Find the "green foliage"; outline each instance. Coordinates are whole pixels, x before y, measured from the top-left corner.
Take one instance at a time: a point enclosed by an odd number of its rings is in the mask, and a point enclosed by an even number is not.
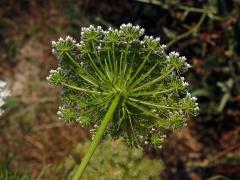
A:
[[[125,145],[119,141],[114,141],[112,142],[108,140],[102,143],[98,148],[95,153],[92,159],[86,169],[85,173],[82,178],[88,180],[88,179],[97,180],[99,179],[104,180],[125,180],[136,179],[140,180],[153,179],[159,179],[159,175],[163,168],[163,163],[159,160],[151,160],[143,156],[142,150],[134,148],[130,149]],[[81,152],[79,153],[84,154],[88,143],[84,144],[79,144],[78,148]]]
[[[175,129],[184,126],[188,115],[196,115],[198,112],[198,105],[195,97],[192,97],[188,91],[188,84],[181,75],[191,66],[186,61],[185,57],[181,56],[176,52],[164,53],[165,46],[159,44],[160,38],[154,38],[151,36],[144,36],[144,30],[138,26],[133,26],[130,23],[121,25],[119,29],[114,29],[110,27],[106,32],[99,26],[97,27],[91,26],[87,28],[82,28],[80,44],[68,36],[64,39],[60,38],[58,42],[52,42],[53,48],[53,52],[59,61],[59,68],[50,72],[50,76],[47,79],[53,84],[60,86],[63,91],[62,95],[64,104],[59,110],[58,114],[60,118],[69,122],[74,121],[78,121],[82,126],[91,128],[93,133],[100,124],[112,100],[116,94],[120,94],[121,101],[114,115],[112,122],[108,127],[105,134],[110,134],[114,139],[123,136],[130,145],[139,146],[146,144],[150,144],[159,147],[165,137],[164,132],[167,129]]]
[[[3,165],[0,165],[0,180],[30,180],[31,178],[26,175],[22,174],[20,174],[11,170],[11,169]]]

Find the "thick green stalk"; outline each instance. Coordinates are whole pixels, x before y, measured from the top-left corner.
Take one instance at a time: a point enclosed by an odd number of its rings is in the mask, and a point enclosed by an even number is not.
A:
[[[88,164],[92,156],[95,151],[96,148],[102,137],[107,126],[113,115],[113,114],[117,107],[119,103],[120,99],[120,94],[117,94],[112,101],[110,106],[105,116],[98,129],[97,130],[96,134],[92,142],[89,147],[87,152],[82,160],[81,164],[80,165],[76,171],[73,177],[72,176],[72,180],[79,180]]]

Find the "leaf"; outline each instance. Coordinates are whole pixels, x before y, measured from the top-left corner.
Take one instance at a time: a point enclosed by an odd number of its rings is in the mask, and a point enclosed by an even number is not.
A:
[[[232,78],[229,79],[229,80],[224,83],[220,82],[217,83],[217,85],[221,88],[222,92],[225,92],[221,99],[221,100],[217,109],[218,112],[222,112],[228,101],[230,100],[231,96],[231,91],[234,83]]]
[[[166,36],[171,39],[175,38],[176,36],[175,32],[174,32],[171,30],[165,27],[163,27],[163,30]]]
[[[197,89],[193,91],[192,90],[192,95],[195,96],[207,97],[211,96],[211,91],[209,89],[205,88],[199,88]]]

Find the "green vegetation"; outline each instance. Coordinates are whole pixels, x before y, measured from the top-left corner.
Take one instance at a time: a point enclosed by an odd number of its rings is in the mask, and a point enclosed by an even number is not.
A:
[[[90,179],[95,180],[99,179],[106,180],[123,180],[123,179],[127,180],[136,179],[140,180],[153,179],[159,179],[161,171],[163,170],[163,162],[160,160],[151,160],[146,157],[145,158],[141,149],[135,149],[137,148],[130,149],[124,144],[119,141],[111,142],[109,139],[101,144],[95,153],[86,170],[85,174],[83,175],[83,179],[87,180]],[[75,152],[77,149],[81,151],[80,154],[83,155],[86,153],[87,148],[89,144],[85,143],[86,144],[79,144]]]
[[[12,170],[8,167],[4,165],[0,165],[0,179],[3,180],[31,180],[31,178],[25,174],[26,175],[20,174]]]
[[[142,180],[151,179],[155,180],[160,178],[160,172],[164,169],[164,165],[161,160],[151,159],[145,157],[141,149],[134,148],[130,148],[121,141],[114,141],[107,139],[101,143],[98,147],[85,171],[84,175],[82,177],[83,180],[99,180],[97,179],[106,180],[128,180],[137,179]],[[74,157],[80,157],[84,155],[87,151],[88,147],[90,143],[86,142],[87,143],[79,143],[73,150],[71,154],[66,158],[64,162],[53,167],[52,173],[59,174],[57,173],[64,172],[62,175],[63,180],[68,178],[71,170],[77,165]]]

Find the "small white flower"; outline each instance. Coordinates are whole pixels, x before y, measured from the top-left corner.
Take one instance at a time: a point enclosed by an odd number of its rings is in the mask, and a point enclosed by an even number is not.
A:
[[[52,46],[55,47],[57,46],[57,43],[54,41],[52,41]]]
[[[164,133],[164,135],[162,135],[162,138],[166,138],[167,137]]]
[[[72,38],[70,36],[66,36],[66,40],[71,40]]]
[[[59,110],[58,112],[57,110],[57,115],[60,116],[62,112]]]
[[[191,64],[185,63],[185,65],[187,68],[191,68],[193,66],[189,65]]]
[[[185,62],[186,61],[186,57],[185,56],[181,56],[183,57],[180,57],[180,60]]]
[[[198,106],[193,110],[198,111],[199,111],[199,107]]]
[[[170,52],[169,56],[172,57],[178,57],[179,55],[179,53],[177,52],[174,51]]]
[[[144,37],[145,41],[146,40],[150,39],[150,37],[146,35]]]
[[[165,49],[166,47],[165,43],[164,45],[163,43],[160,47],[161,49]]]
[[[6,98],[10,96],[10,92],[7,88],[6,90],[6,82],[0,80],[0,116],[3,114],[4,110],[3,111],[2,107],[5,103]]]
[[[189,86],[189,83],[184,81],[183,80],[182,84],[184,87]]]
[[[145,30],[146,29],[141,28],[140,30],[140,34],[144,34]]]
[[[56,50],[54,49],[52,49],[52,54],[56,54]]]
[[[195,101],[197,101],[197,98],[195,97],[190,98]]]
[[[79,43],[76,43],[76,47],[79,48],[81,47]]]
[[[158,111],[156,109],[152,109],[153,114],[154,113]]]
[[[127,26],[128,27],[132,27],[132,23],[128,23]]]

